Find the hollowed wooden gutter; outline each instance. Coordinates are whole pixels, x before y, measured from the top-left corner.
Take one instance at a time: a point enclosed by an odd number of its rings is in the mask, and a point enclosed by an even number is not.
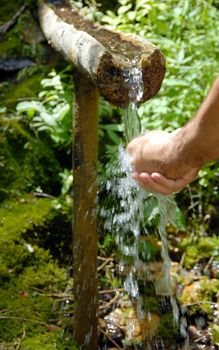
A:
[[[92,23],[80,16],[76,7],[72,8],[67,2],[54,0],[52,1],[39,1],[41,27],[49,43],[58,51],[75,67],[75,97],[73,135],[73,167],[74,175],[73,192],[74,206],[73,229],[74,279],[74,337],[75,341],[85,349],[93,350],[97,348],[97,320],[98,306],[97,283],[97,234],[96,201],[97,188],[96,181],[96,165],[98,153],[98,95],[101,94],[108,101],[114,105],[123,107],[136,98],[130,92],[130,86],[126,81],[127,72],[132,68],[134,64],[142,70],[144,91],[139,103],[144,102],[156,94],[160,87],[165,74],[165,61],[159,50],[149,42],[134,35],[111,31]]]

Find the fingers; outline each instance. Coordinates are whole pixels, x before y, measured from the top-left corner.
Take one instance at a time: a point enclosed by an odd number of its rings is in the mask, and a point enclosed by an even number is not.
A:
[[[139,173],[134,173],[133,172],[132,177],[138,184],[142,188],[151,192],[161,193],[162,194],[167,195],[173,192],[174,192],[174,190],[165,184],[157,182],[153,179],[152,178],[150,174],[146,173],[142,173],[138,174]]]
[[[135,180],[141,188],[145,188],[143,189],[150,191],[152,190],[148,187],[147,188],[147,184],[143,183],[145,182],[141,180],[138,173],[134,172],[136,173],[132,173],[132,177],[134,181]]]
[[[166,195],[179,191],[181,189],[187,185],[186,181],[180,179],[179,181],[166,178],[166,177],[159,173],[154,173],[150,174],[146,173],[141,173],[140,175],[139,173],[140,180],[143,181],[144,185],[153,192],[157,192]]]
[[[173,193],[182,190],[190,181],[184,178],[176,179],[176,180],[168,178],[159,173],[153,173],[152,172],[151,177],[153,181],[161,186],[167,194]]]
[[[194,169],[183,177],[179,179],[173,180],[175,179],[170,179],[161,174],[162,173],[155,172],[151,174],[144,172],[140,173],[133,173],[132,176],[133,179],[138,182],[139,186],[149,191],[154,192],[160,193],[166,195],[182,190],[185,186],[196,178],[198,173],[198,168],[197,168],[195,169]]]

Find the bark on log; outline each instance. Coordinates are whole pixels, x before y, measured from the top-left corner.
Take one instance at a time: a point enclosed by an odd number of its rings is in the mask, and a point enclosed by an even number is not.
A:
[[[72,63],[80,70],[86,73],[97,87],[106,100],[117,106],[124,106],[137,98],[129,91],[131,90],[130,83],[127,82],[127,75],[134,66],[138,67],[142,70],[143,84],[143,95],[138,102],[144,102],[156,94],[160,87],[165,74],[165,61],[159,50],[151,43],[133,34],[120,33],[108,30],[81,17],[76,9],[69,6],[62,0],[51,3],[41,0],[40,5],[40,20],[42,29],[47,39],[55,49],[59,51]]]

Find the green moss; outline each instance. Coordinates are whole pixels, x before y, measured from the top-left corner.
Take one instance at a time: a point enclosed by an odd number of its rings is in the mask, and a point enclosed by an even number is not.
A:
[[[159,246],[157,241],[153,240],[153,238],[142,238],[140,241],[139,248],[139,252],[140,258],[143,262],[154,261],[159,261],[161,258],[161,250]]]
[[[203,277],[202,281],[196,281],[192,284],[183,291],[180,297],[180,302],[184,305],[191,305],[188,309],[190,315],[197,313],[195,312],[200,312],[208,315],[208,319],[212,319],[212,303],[214,303],[219,289],[219,279],[210,279],[207,277]]]
[[[67,222],[70,227],[70,222],[59,201],[54,201],[49,198],[38,198],[24,193],[34,191],[38,188],[47,193],[59,194],[60,184],[57,174],[61,171],[61,167],[52,144],[44,134],[42,139],[31,130],[27,117],[17,117],[14,109],[20,98],[36,98],[41,88],[40,81],[48,68],[43,68],[41,64],[48,58],[47,53],[41,43],[42,37],[32,12],[36,10],[36,3],[32,0],[27,0],[27,8],[19,17],[18,21],[4,36],[0,43],[0,58],[16,58],[27,57],[38,63],[25,69],[18,74],[14,82],[2,82],[0,95],[2,111],[0,125],[0,216],[0,348],[10,350],[17,348],[24,350],[76,349],[71,338],[71,318],[64,315],[63,304],[63,297],[57,297],[57,293],[62,296],[69,282],[68,271],[66,267],[60,267],[58,260],[59,250],[48,250],[57,244],[65,257],[69,261],[69,251],[71,247],[66,236],[70,232],[66,230]],[[22,5],[23,1],[12,1],[1,0],[0,26],[12,17]],[[66,243],[60,244],[64,234]],[[69,250],[64,249],[68,243]],[[3,110],[7,108],[6,114]],[[20,342],[24,334],[24,339]]]
[[[216,259],[218,255],[219,257],[219,252],[218,248],[219,244],[219,238],[215,236],[211,236],[213,237],[203,237],[195,238],[197,239],[191,241],[191,239],[184,239],[181,244],[181,248],[185,253],[184,266],[188,269],[192,268],[197,262],[206,259],[208,259],[213,255]]]
[[[37,55],[39,62],[39,57],[44,55],[44,51],[43,47],[39,42],[42,38],[39,28],[35,20],[28,9],[25,10],[19,17],[16,23],[10,30],[6,32],[3,38],[0,43],[0,57],[11,57],[9,58],[18,57],[23,57],[36,58]],[[12,3],[13,8],[10,14],[10,19],[11,17],[12,13],[16,13],[16,8],[17,6]],[[8,10],[5,8],[6,12]]]
[[[51,219],[54,215],[52,204],[52,200],[49,198],[42,198],[38,199],[30,195],[26,195],[21,198],[8,200],[3,202],[0,206],[0,244],[4,245],[6,240],[7,242],[12,239],[19,241],[21,234],[28,230],[33,230],[35,226],[41,225],[47,220]],[[15,248],[14,245],[12,250]]]
[[[23,272],[23,274],[19,276],[17,283],[21,286],[27,286],[32,289],[37,288],[41,289],[45,288],[48,290],[53,290],[53,292],[57,292],[64,289],[66,285],[67,279],[67,274],[65,270],[59,267],[51,260],[46,263],[42,259],[37,261],[38,265],[30,266],[26,268]]]
[[[27,334],[36,334],[41,331],[41,332],[47,330],[46,326],[46,322],[50,319],[54,319],[54,313],[52,312],[53,300],[49,298],[47,298],[40,296],[34,296],[33,292],[26,290],[19,289],[16,285],[12,285],[7,290],[2,289],[0,292],[1,302],[1,310],[6,310],[0,318],[0,339],[9,342],[20,335],[23,331],[24,326]],[[13,279],[12,284],[15,282]]]
[[[194,246],[190,245],[192,246],[187,247],[186,252],[186,253],[184,261],[184,265],[187,269],[191,269],[195,264],[195,263],[199,261],[200,257],[198,248]]]
[[[156,295],[152,296],[148,296],[144,298],[143,296],[142,299],[142,303],[143,309],[147,312],[154,312],[159,314],[161,313],[160,310],[161,309],[160,306],[159,300]]]
[[[22,0],[9,0],[11,1],[5,0],[1,0],[1,4],[0,21],[0,25],[8,21],[12,16],[12,15],[16,13],[16,12],[20,7],[23,3]]]
[[[146,298],[151,297],[152,295],[152,297],[156,295],[155,289],[154,282],[150,281],[148,281],[144,278],[140,277],[142,278],[138,278],[138,286],[140,294]]]
[[[26,338],[23,342],[21,346],[21,350],[55,350],[55,349],[59,350],[63,349],[68,350],[75,350],[79,349],[75,347],[71,341],[70,336],[66,337],[68,336],[63,335],[62,331],[58,330],[56,331],[48,332],[44,334],[39,334],[34,337],[30,338]]]
[[[202,282],[201,280],[200,289],[200,293],[199,291],[200,296],[200,300],[213,300],[216,296],[218,292],[219,288],[219,280],[217,279],[211,279],[205,278]]]
[[[212,332],[212,336],[214,344],[218,346],[219,346],[219,325],[215,324],[214,323],[211,327]]]
[[[158,332],[156,333],[160,335],[158,336],[163,340],[165,345],[167,346],[172,344],[176,344],[177,340],[179,337],[179,330],[178,326],[174,320],[172,310],[170,312],[162,316],[158,328]]]
[[[0,282],[1,286],[0,293],[0,338],[4,343],[7,350],[22,335],[25,329],[25,338],[23,346],[33,349],[67,349],[65,338],[61,338],[61,332],[48,332],[49,327],[61,328],[56,323],[60,321],[64,329],[64,316],[60,313],[61,301],[55,301],[52,295],[64,292],[68,283],[68,274],[66,268],[60,268],[56,261],[53,260],[50,252],[37,245],[28,243],[24,238],[24,233],[31,241],[30,235],[34,235],[46,222],[50,222],[56,214],[51,199],[38,199],[26,194],[26,197],[3,202],[0,208],[1,225],[0,230]]]
[[[27,122],[24,118],[21,122],[16,116],[10,115],[5,121],[3,125],[0,124],[3,130],[0,134],[0,158],[1,162],[0,183],[0,197],[3,199],[10,195],[16,196],[24,192],[36,191],[34,190],[39,186],[45,193],[57,193],[60,189],[61,184],[57,175],[61,170],[60,162],[56,158],[55,151],[46,136],[42,140],[38,137],[34,136],[28,127]]]
[[[42,77],[39,73],[40,73],[40,69],[39,67],[39,71],[34,74],[31,76],[16,83],[11,83],[9,82],[5,84],[1,90],[1,105],[6,105],[9,107],[15,107],[18,101],[21,96],[25,96],[25,98],[34,97],[32,98],[37,97],[37,94],[41,87],[40,82],[42,78]]]

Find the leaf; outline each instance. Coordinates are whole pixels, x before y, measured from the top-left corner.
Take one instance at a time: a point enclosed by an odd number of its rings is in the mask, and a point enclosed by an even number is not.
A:
[[[56,118],[55,114],[53,115],[51,115],[47,112],[42,112],[40,115],[43,121],[49,126],[55,126],[56,124]]]
[[[170,78],[165,80],[165,85],[169,87],[187,87],[189,86],[189,82],[182,79],[172,78],[172,79]]]
[[[133,4],[129,4],[119,7],[118,11],[118,15],[125,14],[126,13],[131,9],[132,5]]]
[[[70,110],[70,105],[68,104],[66,104],[62,106],[61,107],[58,113],[58,118],[60,122],[66,115]]]
[[[183,213],[179,207],[177,206],[176,207],[175,225],[176,227],[179,231],[186,231],[186,224],[185,217]]]
[[[7,109],[7,107],[3,106],[5,107],[0,107],[0,114],[6,113]]]
[[[28,112],[28,111],[32,110],[36,111],[40,113],[45,112],[45,109],[42,103],[37,101],[25,101],[17,104],[16,109],[18,113]]]

